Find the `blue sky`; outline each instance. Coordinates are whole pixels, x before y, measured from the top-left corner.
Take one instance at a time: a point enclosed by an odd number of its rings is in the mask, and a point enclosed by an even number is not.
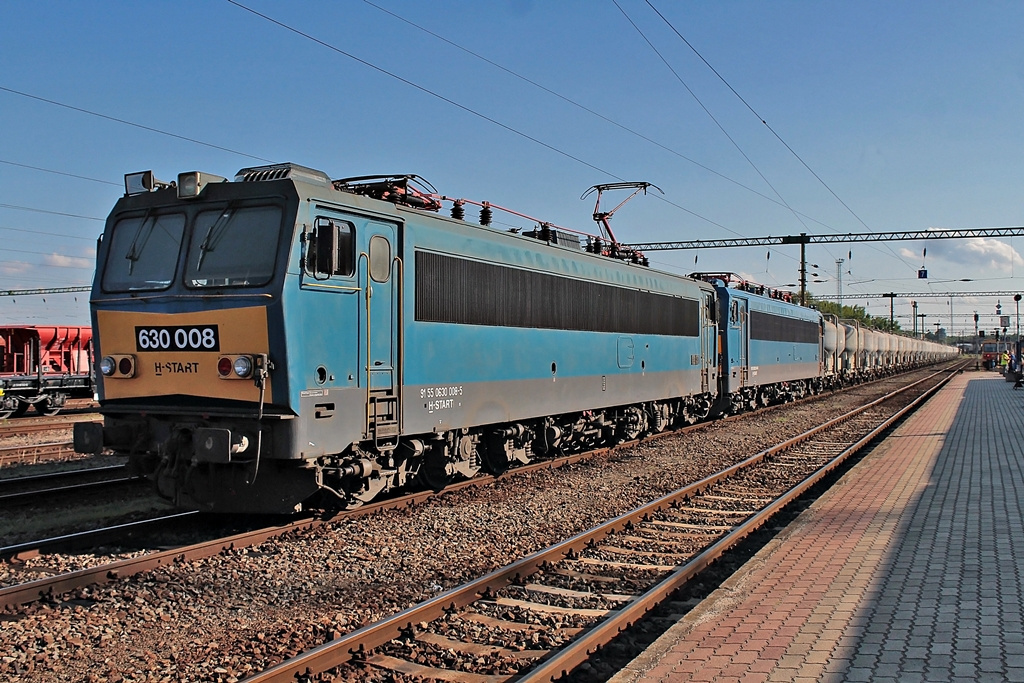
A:
[[[623,180],[651,181],[666,192],[636,198],[617,213],[612,226],[622,242],[1024,225],[1021,185],[1024,107],[1024,2],[671,2],[667,0],[461,1],[240,2],[296,30],[292,31],[229,2],[0,2],[0,289],[76,286],[91,282],[95,240],[128,172],[150,169],[161,179],[192,169],[231,177],[240,167],[289,160],[341,177],[377,173],[419,173],[446,195],[489,201],[566,227],[593,232],[592,199],[578,199],[590,185]],[[989,240],[811,245],[807,258],[820,266],[812,292],[837,294],[837,259],[843,258],[843,293],[1024,290],[1024,238]],[[735,271],[772,286],[798,281],[796,247],[753,248],[650,253],[652,266],[673,272]],[[0,297],[1,323],[88,323],[87,294]],[[973,329],[972,312],[993,328],[996,297],[920,298],[925,325]],[[875,315],[888,315],[888,299],[854,300]],[[911,328],[909,300],[896,299],[904,330]],[[731,86],[733,93],[674,32],[680,33]],[[1005,313],[1015,313],[1011,296],[1000,298]],[[498,216],[513,226],[529,222]],[[916,278],[922,264],[931,279]]]

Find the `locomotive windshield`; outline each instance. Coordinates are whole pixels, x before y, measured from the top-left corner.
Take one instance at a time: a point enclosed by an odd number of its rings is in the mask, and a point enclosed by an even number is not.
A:
[[[282,212],[278,206],[267,206],[236,208],[229,207],[221,210],[200,212],[197,216],[192,232],[185,277],[186,285],[193,288],[249,285],[253,286],[266,284],[273,276],[278,237],[281,225]]]
[[[103,291],[130,291],[167,289],[172,282],[186,220],[184,213],[156,214],[148,213],[145,215],[119,220],[113,228],[110,247],[102,278]]]
[[[173,285],[182,244],[188,244],[184,285],[190,288],[257,286],[266,285],[273,277],[282,220],[282,208],[278,206],[258,206],[238,207],[230,204],[226,207],[192,213],[158,213],[151,211],[144,215],[120,219],[114,225],[110,238],[110,246],[102,274],[102,289],[107,292],[120,292],[166,290]]]

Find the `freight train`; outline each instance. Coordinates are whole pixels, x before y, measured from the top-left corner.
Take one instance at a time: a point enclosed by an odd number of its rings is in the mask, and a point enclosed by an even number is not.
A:
[[[126,175],[126,193],[112,209],[98,251],[91,309],[96,345],[98,391],[104,423],[75,425],[75,450],[95,453],[104,447],[129,456],[132,467],[152,478],[161,494],[183,506],[218,512],[286,513],[318,506],[356,507],[389,492],[415,487],[439,488],[482,471],[499,474],[520,463],[613,443],[944,358],[957,350],[862,328],[794,304],[784,293],[758,288],[725,275],[679,276],[649,269],[643,256],[616,243],[604,212],[594,211],[603,235],[586,238],[543,222],[527,232],[494,226],[492,204],[441,196],[416,176],[371,176],[334,180],[323,172],[290,163],[243,169],[232,180],[197,172],[182,173],[174,183],[159,182],[150,172]],[[466,204],[480,206],[479,222],[466,221]]]
[[[92,331],[89,327],[16,325],[0,328],[0,420],[25,415],[30,408],[43,415],[56,415],[70,398],[93,398],[93,386],[91,352]]]

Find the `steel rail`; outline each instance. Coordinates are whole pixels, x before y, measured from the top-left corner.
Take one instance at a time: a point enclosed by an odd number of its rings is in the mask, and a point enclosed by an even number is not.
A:
[[[60,456],[66,453],[73,453],[73,441],[68,441],[0,447],[0,465],[5,465],[28,462],[32,463],[49,460]]]
[[[243,683],[292,683],[297,676],[318,674],[335,668],[402,635],[414,623],[429,622],[454,609],[460,609],[536,571],[543,565],[560,561],[662,509],[681,499],[692,496],[737,473],[840,423],[849,420],[933,377],[941,372],[931,375],[752,456],[721,471],[575,536],[398,613],[326,643],[245,679]],[[701,553],[684,567],[695,566],[690,570],[678,569],[671,577],[674,584],[682,575],[688,577],[705,567],[755,529],[792,499],[773,503],[751,520],[740,525],[741,535],[734,531]],[[585,636],[566,649],[568,659],[552,658],[543,670],[551,666],[559,669],[558,676],[567,665],[556,662],[585,661],[590,649],[607,641],[605,633],[617,634],[623,622],[617,619],[615,625],[600,628],[601,638]],[[834,469],[853,452],[848,449],[825,465],[826,471],[805,481],[799,488],[801,493]],[[630,615],[629,623],[648,611],[653,602],[642,597],[635,602],[642,604],[623,611]],[[869,434],[872,440],[893,421],[924,399],[919,399]],[[956,373],[958,369],[924,395],[928,396]],[[653,589],[661,594],[666,579]]]
[[[200,543],[122,560],[116,562],[0,589],[0,608],[12,607],[74,590],[87,585],[100,584],[120,578],[148,571],[171,563],[208,557],[230,549],[256,544],[287,532],[299,530],[310,527],[313,521],[306,519],[279,526],[274,526]],[[121,525],[104,531],[116,530],[122,533],[128,526],[139,532],[147,524],[177,520],[200,514],[191,511],[132,525]],[[9,551],[19,546],[13,546],[2,551]],[[65,540],[74,535],[60,539]]]
[[[0,493],[0,507],[14,505],[23,505],[37,499],[49,496],[51,500],[42,499],[42,504],[52,503],[52,498],[91,491],[120,487],[131,484],[141,484],[146,480],[140,475],[124,475],[110,478],[88,481],[73,481],[77,477],[69,476],[65,478],[65,482],[48,488],[42,488],[6,493]],[[14,480],[0,480],[0,492]],[[124,466],[115,466],[108,469],[124,471]],[[62,474],[74,475],[79,473],[75,472]],[[86,478],[85,474],[76,479]],[[25,482],[16,482],[22,484]]]
[[[486,485],[495,482],[499,477],[485,474],[451,484],[440,492],[422,491],[372,503],[324,518],[299,520],[290,524],[245,533],[227,538],[150,554],[0,589],[0,608],[24,604],[49,596],[147,571],[179,559],[199,559],[216,554],[229,547],[236,548],[262,542],[277,535],[301,528],[315,529],[329,522],[373,514],[389,509],[401,509],[415,506],[439,495],[469,487]],[[0,558],[15,562],[40,554],[71,546],[84,547],[94,544],[115,542],[119,534],[137,533],[138,526],[156,523],[156,519],[139,522],[0,548]],[[554,469],[586,460],[601,454],[637,445],[639,439],[589,451],[538,462],[510,470],[505,474],[530,472],[545,469]],[[722,422],[751,416],[782,406],[774,405],[718,420],[703,422],[648,436],[641,440],[649,440],[701,430]],[[782,405],[793,405],[816,399],[818,394]],[[181,517],[198,513],[186,511]],[[851,385],[847,390],[863,385]]]
[[[55,431],[72,428],[76,422],[102,422],[95,412],[84,412],[79,414],[62,416],[56,419],[52,417],[42,418],[28,418],[10,419],[4,424],[0,425],[0,437],[6,438],[16,435],[25,435],[38,432]]]
[[[58,549],[71,549],[86,548],[132,538],[150,532],[149,528],[199,514],[194,511],[184,511],[163,516],[53,537],[0,547],[0,558],[13,564]],[[108,564],[101,567],[111,569],[114,565]],[[5,591],[14,588],[0,589],[0,596]],[[63,575],[56,575],[53,579],[59,579]]]
[[[650,590],[590,630],[532,670],[517,679],[522,683],[536,683],[556,680],[590,659],[593,654],[639,620],[648,612],[680,589],[683,585],[718,559],[742,540],[761,527],[777,513],[827,477],[848,459],[874,441],[886,430],[909,413],[915,410],[953,378],[955,371],[893,415],[835,457],[784,495],[738,526],[734,530],[680,567]]]
[[[47,483],[75,476],[97,475],[112,472],[125,470],[125,466],[118,464],[91,468],[54,472],[24,476],[17,476],[0,478],[0,492],[3,488],[18,484],[24,484]]]

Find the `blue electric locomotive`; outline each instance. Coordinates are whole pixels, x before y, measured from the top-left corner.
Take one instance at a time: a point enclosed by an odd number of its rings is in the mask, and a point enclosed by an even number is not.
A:
[[[823,360],[823,317],[818,311],[794,303],[787,292],[745,282],[732,274],[693,273],[692,277],[713,283],[717,293],[720,321],[721,386],[717,411],[723,413],[734,413],[802,397],[819,391],[826,385],[827,375]]]
[[[290,512],[312,504],[357,505],[409,484],[441,489],[454,477],[504,471],[516,462],[622,440],[708,416],[717,395],[716,298],[712,285],[643,268],[581,248],[578,237],[541,226],[529,236],[466,221],[437,214],[438,199],[417,191],[411,177],[332,179],[319,171],[284,164],[241,170],[233,181],[198,173],[180,174],[177,183],[159,183],[147,172],[126,177],[126,194],[111,212],[100,247],[92,301],[103,425],[76,425],[75,448],[86,453],[105,447],[130,456],[133,467],[153,478],[162,493],[182,506],[225,512]],[[488,224],[491,208],[485,205],[480,219]]]
[[[364,177],[339,180],[296,164],[241,169],[233,180],[196,172],[180,174],[176,183],[161,183],[148,172],[126,176],[126,193],[109,216],[99,248],[91,300],[98,392],[105,424],[75,424],[75,449],[86,454],[105,448],[129,456],[131,467],[155,480],[159,492],[182,506],[221,512],[286,513],[312,506],[353,507],[410,485],[440,489],[454,479],[484,471],[499,474],[518,463],[613,443],[708,417],[803,396],[849,378],[858,379],[947,356],[942,347],[838,324],[775,293],[728,285],[728,276],[706,276],[709,282],[649,270],[638,254],[620,250],[607,224],[612,212],[594,211],[606,237],[581,243],[578,236],[543,223],[525,234],[491,227],[491,205],[482,203],[479,225],[464,220],[465,203],[418,189],[416,176]],[[646,190],[650,183],[618,183],[594,189],[622,189]],[[452,201],[452,217],[440,216],[441,201]]]

